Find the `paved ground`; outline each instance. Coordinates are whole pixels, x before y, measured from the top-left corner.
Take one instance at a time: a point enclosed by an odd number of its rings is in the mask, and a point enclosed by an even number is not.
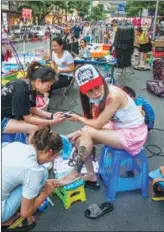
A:
[[[84,217],[84,211],[90,204],[99,203],[106,201],[105,194],[105,189],[102,182],[101,185],[101,190],[96,191],[86,189],[87,200],[86,203],[78,202],[72,205],[70,209],[65,210],[61,202],[56,196],[52,196],[52,199],[55,205],[54,207],[50,207],[47,212],[39,214],[37,220],[37,225],[33,231],[164,231],[164,202],[157,202],[153,201],[149,198],[142,198],[140,192],[141,191],[135,191],[119,193],[115,202],[114,203],[114,209],[112,212],[105,215],[101,218],[93,221]],[[155,127],[158,128],[164,129],[164,122],[163,118],[164,114],[164,100],[152,95],[145,89],[147,80],[152,78],[152,71],[135,71],[135,75],[126,73],[125,78],[119,75],[115,75],[117,80],[117,85],[128,85],[134,88],[138,94],[143,96],[149,100],[155,109],[156,117]],[[164,150],[163,136],[162,132],[155,131],[151,131],[146,144],[154,144],[159,146]],[[53,129],[61,133],[66,134],[80,127],[80,125],[76,123],[66,122],[59,126],[55,126]],[[153,170],[164,164],[164,157],[156,157],[149,159],[149,171]],[[78,112],[81,112],[77,87],[75,87],[73,91],[74,98],[78,101],[78,105],[73,109]],[[59,94],[56,93],[51,100],[50,104],[53,108]],[[60,106],[65,108],[68,104],[63,104]],[[146,151],[147,155],[151,154],[147,151]],[[97,151],[97,155],[99,155],[99,151]],[[54,109],[50,110],[54,112]]]

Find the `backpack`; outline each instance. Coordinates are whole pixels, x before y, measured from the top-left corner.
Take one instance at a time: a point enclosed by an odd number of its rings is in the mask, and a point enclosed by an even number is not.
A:
[[[164,80],[148,80],[147,83],[147,90],[157,96],[162,97],[164,98]]]
[[[158,79],[164,80],[164,60],[162,59],[157,59],[153,61],[153,79],[157,79],[160,80]]]

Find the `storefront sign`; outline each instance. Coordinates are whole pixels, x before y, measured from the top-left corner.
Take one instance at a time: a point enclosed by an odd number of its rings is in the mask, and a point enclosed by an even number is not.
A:
[[[1,9],[4,10],[9,10],[9,5],[8,1],[4,0],[3,0],[1,4]]]
[[[24,8],[22,10],[22,18],[27,19],[31,19],[32,17],[32,9]]]
[[[118,6],[118,13],[121,14],[125,14],[125,4],[123,3],[119,3]]]
[[[2,18],[3,26],[5,30],[8,30],[8,24],[7,17],[7,13],[2,13]]]

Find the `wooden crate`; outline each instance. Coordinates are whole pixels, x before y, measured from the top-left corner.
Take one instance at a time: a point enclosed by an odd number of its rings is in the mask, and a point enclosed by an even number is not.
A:
[[[154,40],[156,41],[152,41],[153,48],[154,47],[164,47],[164,40]]]

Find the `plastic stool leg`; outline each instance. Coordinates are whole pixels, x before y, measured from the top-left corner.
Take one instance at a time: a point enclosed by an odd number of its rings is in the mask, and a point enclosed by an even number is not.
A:
[[[149,196],[148,185],[148,166],[147,159],[145,163],[145,161],[143,161],[142,174],[142,188],[141,186],[142,190],[142,196],[144,197],[148,197]]]
[[[101,155],[99,163],[99,175],[102,175],[104,172],[105,166],[104,168],[106,156],[108,151],[108,148],[105,146],[102,148]]]
[[[117,190],[117,186],[120,173],[120,159],[119,155],[117,156],[114,155],[112,159],[113,159],[111,170],[111,172],[110,179],[108,181],[109,185],[107,187],[107,197],[108,201],[114,201],[116,197]]]
[[[127,161],[126,170],[127,171],[134,171],[135,169],[135,163],[136,163],[135,159],[130,159]]]

